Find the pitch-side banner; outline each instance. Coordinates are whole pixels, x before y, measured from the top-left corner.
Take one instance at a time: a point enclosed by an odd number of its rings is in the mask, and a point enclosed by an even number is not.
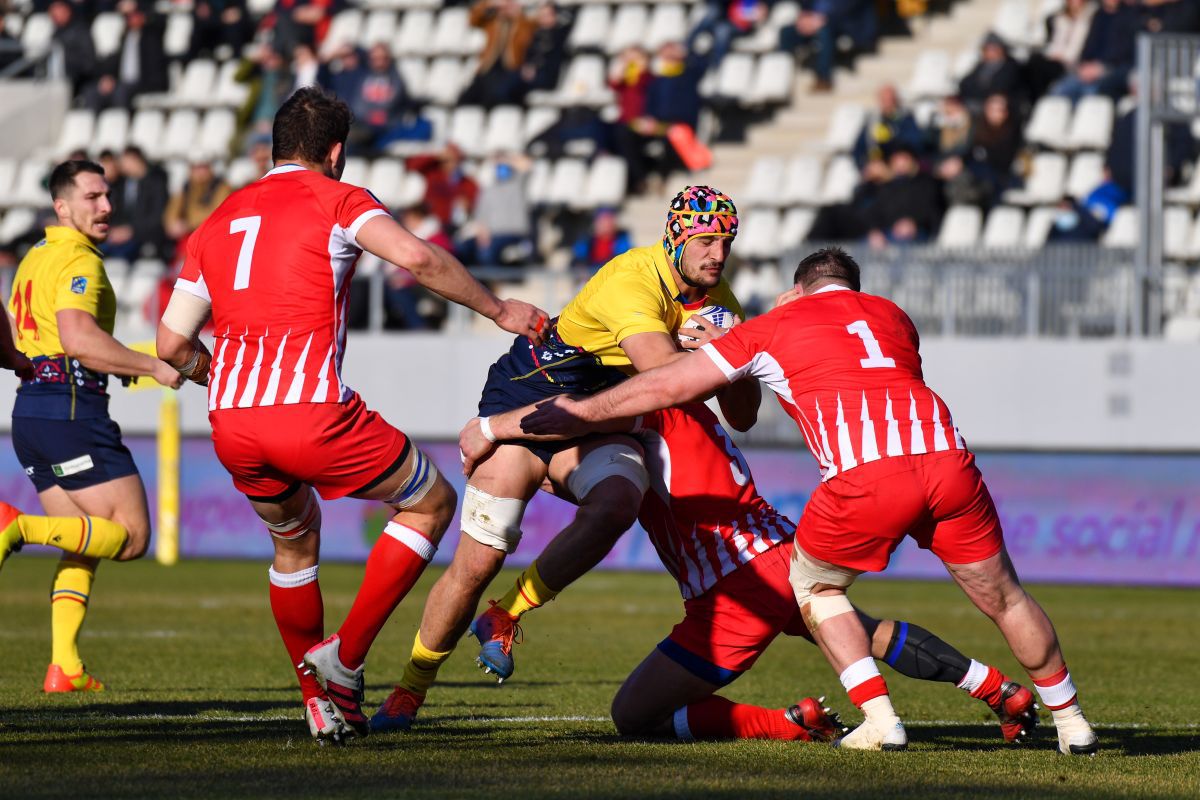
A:
[[[1004,522],[1007,547],[1026,581],[1116,583],[1200,586],[1200,456],[1013,453],[984,453],[978,459]],[[181,472],[181,557],[186,558],[271,558],[271,539],[242,496],[235,491],[207,439],[188,439],[183,442]],[[746,454],[759,490],[788,517],[796,521],[817,481],[816,465],[805,451],[749,449]],[[324,503],[322,554],[326,560],[363,561],[389,516],[384,505],[346,499]],[[509,564],[527,564],[572,517],[573,506],[541,494],[530,505],[525,518],[524,538]],[[0,439],[0,498],[32,513],[40,508],[34,490],[14,457],[8,436]],[[612,569],[662,569],[644,532],[636,528],[627,533],[602,564]],[[930,555],[907,540],[894,555],[887,576],[910,578],[946,577],[943,567]],[[154,507],[156,449],[152,438],[130,438],[128,442],[145,480]],[[422,446],[461,492],[463,484],[456,445],[441,443]],[[458,538],[457,518],[438,551],[437,562],[449,561]]]

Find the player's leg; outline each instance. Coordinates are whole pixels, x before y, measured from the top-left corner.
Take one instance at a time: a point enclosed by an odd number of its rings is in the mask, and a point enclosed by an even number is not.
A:
[[[398,684],[372,720],[373,730],[407,730],[435,680],[438,671],[467,630],[485,590],[501,569],[507,554],[516,549],[521,535],[520,528],[525,506],[546,477],[546,464],[527,448],[514,445],[500,445],[479,465],[469,480],[463,501],[462,530],[453,559],[446,572],[435,582],[426,601],[419,630],[415,636],[410,659]],[[509,653],[517,630],[506,615],[495,627],[492,635],[506,639]]]

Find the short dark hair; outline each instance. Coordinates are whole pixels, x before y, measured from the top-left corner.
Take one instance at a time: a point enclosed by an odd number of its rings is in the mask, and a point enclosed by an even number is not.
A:
[[[802,260],[797,267],[792,281],[806,289],[825,279],[831,279],[847,283],[855,291],[861,291],[860,266],[846,251],[839,247],[829,247],[818,250]]]
[[[68,160],[56,166],[51,173],[49,180],[49,188],[52,199],[57,199],[62,196],[65,191],[74,186],[76,176],[82,173],[89,172],[104,176],[104,170],[102,166],[90,160]]]
[[[276,161],[296,159],[309,163],[322,163],[334,144],[346,142],[353,116],[347,104],[320,87],[310,86],[299,89],[286,100],[275,115],[272,134],[272,158]]]

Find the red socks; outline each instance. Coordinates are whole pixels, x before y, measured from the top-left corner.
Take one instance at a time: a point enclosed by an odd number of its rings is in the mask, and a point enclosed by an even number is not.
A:
[[[722,739],[753,739],[812,740],[806,730],[788,720],[783,709],[771,709],[735,703],[722,697],[715,695],[677,710],[674,716],[675,735],[683,741]]]
[[[323,616],[323,602],[318,581],[318,566],[313,566],[295,573],[279,573],[273,567],[269,571],[271,608],[291,663],[297,674],[305,699],[323,694],[316,680],[311,674],[306,674],[300,665],[306,651],[324,639]]]
[[[388,523],[384,532],[373,548],[367,562],[364,578],[348,616],[338,632],[341,642],[339,654],[344,667],[353,670],[361,666],[371,645],[395,608],[416,582],[436,551],[435,545],[422,533],[393,521]]]

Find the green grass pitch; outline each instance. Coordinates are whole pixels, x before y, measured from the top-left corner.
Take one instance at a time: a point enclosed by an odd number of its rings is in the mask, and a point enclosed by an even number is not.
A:
[[[610,699],[626,675],[682,615],[678,591],[666,575],[595,572],[554,603],[528,616],[514,679],[499,687],[477,671],[469,641],[449,660],[412,733],[372,737],[343,748],[316,748],[308,738],[296,690],[267,607],[266,564],[196,562],[165,569],[150,562],[101,566],[83,641],[84,656],[110,689],[101,695],[45,697],[38,691],[49,653],[47,594],[51,560],[18,554],[0,573],[0,798],[513,797],[835,797],[1181,797],[1200,797],[1200,730],[1197,726],[1200,664],[1196,591],[1034,586],[1057,624],[1089,717],[1098,725],[1103,751],[1094,760],[1057,757],[1048,728],[1030,747],[1004,747],[986,709],[949,685],[913,682],[885,670],[898,709],[909,723],[910,751],[898,754],[838,752],[826,746],[765,742],[687,744],[620,740],[606,717]],[[995,630],[947,583],[863,581],[853,595],[871,613],[917,621],[977,658],[1013,672],[1016,665]],[[733,699],[780,707],[805,694],[827,694],[850,722],[858,719],[815,647],[781,638],[753,670],[725,691]],[[437,572],[431,569],[389,623],[368,661],[368,704],[380,703],[404,664],[423,600]],[[346,613],[362,567],[325,565],[320,573],[330,628]],[[492,592],[514,576],[506,571]]]

